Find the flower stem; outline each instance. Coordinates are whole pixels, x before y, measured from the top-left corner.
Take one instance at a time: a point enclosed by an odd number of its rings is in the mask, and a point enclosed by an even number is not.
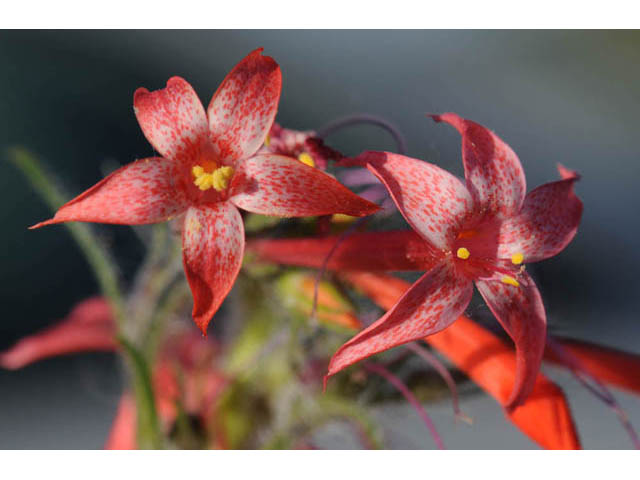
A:
[[[99,241],[88,226],[81,223],[72,222],[64,224],[83,253],[91,267],[102,292],[108,299],[114,310],[116,319],[119,323],[123,323],[124,309],[122,297],[118,286],[117,274],[110,256],[101,246]],[[17,167],[49,207],[54,211],[67,201],[67,197],[46,172],[37,159],[28,151],[20,147],[13,147],[7,150],[8,159]]]
[[[128,340],[119,335],[118,340],[132,363],[132,369],[134,373],[134,390],[136,398],[136,404],[138,408],[137,423],[137,434],[138,448],[143,449],[158,449],[162,448],[162,436],[160,431],[151,380],[151,375],[146,361],[143,356]]]

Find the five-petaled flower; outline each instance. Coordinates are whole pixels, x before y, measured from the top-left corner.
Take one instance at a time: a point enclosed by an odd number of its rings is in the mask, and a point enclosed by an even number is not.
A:
[[[451,113],[433,116],[433,120],[448,122],[462,135],[462,149],[466,186],[451,174],[429,163],[391,153],[366,152],[361,157],[373,173],[384,183],[405,219],[424,240],[429,252],[424,258],[425,273],[384,316],[343,345],[333,357],[329,367],[329,376],[359,360],[397,345],[409,342],[444,329],[460,315],[470,302],[474,283],[487,304],[515,344],[518,356],[516,381],[507,406],[514,407],[523,403],[534,385],[544,351],[546,335],[546,315],[539,291],[524,267],[525,263],[535,262],[554,256],[566,247],[576,234],[582,211],[582,203],[572,190],[578,175],[560,167],[562,180],[543,185],[526,195],[525,176],[519,159],[512,149],[492,132],[480,125]]]
[[[387,271],[418,270],[427,271],[397,302],[384,316],[343,345],[333,357],[329,367],[328,377],[362,359],[396,346],[430,335],[446,328],[465,310],[471,299],[474,282],[489,307],[515,343],[518,358],[516,381],[507,406],[514,407],[522,403],[533,387],[544,350],[546,331],[546,314],[537,288],[523,265],[549,258],[563,250],[575,235],[582,213],[582,203],[572,190],[578,175],[559,166],[562,180],[540,186],[525,196],[525,178],[519,159],[509,146],[493,133],[480,125],[450,113],[432,118],[452,124],[462,135],[462,153],[467,186],[449,173],[430,163],[396,154],[383,152],[366,152],[358,157],[386,186],[398,208],[415,232],[404,231],[356,233],[341,241],[326,263],[327,268],[335,270]],[[288,253],[285,263],[319,267],[313,253],[330,251],[337,239],[328,237],[323,239],[298,239],[256,243],[252,246],[263,258],[282,261],[285,249]]]
[[[60,208],[53,219],[38,224],[31,228],[69,221],[138,225],[165,221],[185,213],[182,232],[184,269],[194,297],[193,319],[203,332],[231,288],[240,269],[244,248],[244,232],[242,219],[237,207],[260,214],[280,216],[310,216],[342,213],[359,217],[375,212],[378,207],[356,195],[320,170],[288,157],[265,153],[255,154],[262,146],[275,118],[281,87],[281,72],[276,62],[258,49],[252,52],[229,73],[214,95],[206,113],[193,88],[182,78],[172,77],[165,88],[154,92],[141,88],[134,93],[134,110],[145,136],[161,156],[139,160],[123,167]]]

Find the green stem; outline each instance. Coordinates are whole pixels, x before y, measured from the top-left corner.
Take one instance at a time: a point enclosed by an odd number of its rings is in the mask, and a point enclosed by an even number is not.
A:
[[[159,428],[150,373],[146,360],[130,342],[123,336],[125,317],[124,300],[118,284],[118,276],[112,259],[87,224],[73,222],[65,223],[65,225],[80,248],[91,267],[102,293],[109,301],[113,309],[118,333],[117,339],[124,352],[133,373],[138,419],[138,444],[140,448],[162,448],[162,439]],[[8,158],[23,174],[50,208],[55,211],[67,201],[67,195],[59,188],[34,156],[23,148],[14,147],[7,150]]]
[[[73,222],[65,223],[65,225],[84,254],[92,269],[102,292],[111,304],[116,314],[116,320],[120,325],[124,320],[124,308],[122,296],[119,290],[116,271],[113,267],[113,262],[108,253],[101,247],[98,239],[87,225]],[[36,158],[23,148],[14,147],[7,150],[8,158],[25,176],[36,191],[54,212],[67,201],[65,195],[55,184]]]
[[[134,390],[138,409],[137,422],[138,448],[143,449],[158,449],[162,448],[162,436],[160,431],[153,390],[151,379],[151,375],[146,362],[143,356],[128,340],[123,337],[118,337],[118,340],[132,363],[134,375]]]

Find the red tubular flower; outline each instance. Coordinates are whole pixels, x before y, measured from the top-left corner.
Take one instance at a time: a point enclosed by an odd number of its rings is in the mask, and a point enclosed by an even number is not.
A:
[[[197,416],[204,425],[209,425],[214,418],[216,401],[227,382],[222,372],[215,367],[216,344],[189,331],[172,335],[163,346],[152,369],[155,400],[159,416],[166,431],[170,430],[176,419],[177,413],[176,405],[181,404],[187,414]],[[0,366],[7,369],[16,370],[43,359],[73,353],[100,351],[115,351],[118,347],[115,338],[115,327],[110,306],[102,297],[92,297],[76,305],[65,319],[43,331],[22,339],[7,351],[0,354]],[[128,391],[122,395],[105,449],[136,449],[136,402]],[[224,436],[217,432],[215,442],[210,447],[220,447],[224,442]]]
[[[122,396],[118,405],[115,418],[112,424],[104,449],[109,450],[132,450],[137,449],[136,430],[137,413],[136,409],[135,400],[131,394],[125,392]]]
[[[359,197],[320,170],[288,157],[272,154],[256,154],[263,144],[275,117],[281,89],[281,72],[276,62],[258,49],[248,55],[229,73],[215,93],[206,113],[193,88],[182,78],[172,77],[165,88],[154,92],[141,88],[134,93],[134,110],[144,134],[161,157],[143,159],[123,167],[60,208],[53,219],[38,224],[31,228],[69,221],[78,221],[135,225],[161,222],[185,213],[182,232],[184,269],[194,297],[193,319],[204,334],[211,319],[232,287],[240,268],[244,249],[244,227],[238,208],[261,214],[280,216],[309,216],[342,213],[353,216],[363,216],[377,211],[377,206]]]
[[[0,366],[7,369],[13,370],[22,368],[30,364],[43,359],[66,354],[96,351],[112,351],[116,349],[117,345],[114,337],[115,331],[111,309],[106,300],[100,297],[94,297],[85,300],[76,305],[63,321],[40,332],[22,339],[8,350],[0,354]]]
[[[572,190],[578,176],[563,169],[565,179],[538,187],[525,197],[525,177],[518,158],[508,145],[484,127],[451,113],[433,117],[451,124],[461,133],[466,186],[451,174],[429,163],[392,153],[366,152],[358,158],[384,183],[404,217],[427,245],[425,258],[411,258],[415,262],[421,262],[426,272],[383,317],[342,346],[334,356],[329,366],[328,377],[362,359],[388,349],[435,333],[449,326],[464,310],[471,300],[473,282],[496,317],[516,344],[517,360],[516,382],[507,405],[510,409],[521,404],[533,388],[544,350],[546,334],[546,316],[538,289],[524,269],[523,263],[539,261],[559,253],[575,237],[583,206]]]
[[[455,323],[445,330],[423,339],[444,355],[455,365],[504,406],[508,405],[510,393],[516,379],[516,357],[513,350],[507,346],[495,335],[464,316],[460,316]],[[580,443],[568,403],[561,389],[541,374],[538,374],[531,393],[526,402],[518,408],[506,412],[507,417],[524,433],[541,446],[548,449],[580,449]],[[391,308],[411,285],[406,281],[386,275],[362,272],[342,273],[344,278],[359,289],[381,307],[387,309]]]
[[[640,355],[625,352],[589,343],[571,339],[560,339],[553,339],[561,346],[563,350],[577,360],[581,367],[601,382],[618,387],[633,393],[640,394],[640,375],[631,372],[640,372]],[[566,367],[566,360],[560,357],[552,349],[546,348],[544,360]]]

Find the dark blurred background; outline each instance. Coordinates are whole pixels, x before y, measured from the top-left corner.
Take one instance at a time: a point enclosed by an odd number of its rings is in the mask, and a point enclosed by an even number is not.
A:
[[[453,111],[493,129],[515,150],[524,165],[529,189],[556,178],[558,161],[584,175],[576,190],[586,204],[578,237],[560,256],[530,268],[542,290],[552,333],[590,340],[640,354],[640,324],[638,320],[640,249],[635,248],[640,231],[638,219],[640,171],[637,112],[640,101],[640,33],[631,31],[268,31],[4,31],[0,33],[0,148],[21,144],[45,161],[54,177],[74,195],[93,185],[107,168],[153,154],[133,115],[132,96],[136,87],[162,88],[169,77],[179,74],[192,83],[205,105],[228,70],[248,52],[261,45],[283,69],[283,91],[277,121],[291,128],[314,129],[342,116],[360,112],[377,114],[396,124],[408,139],[409,155],[428,160],[462,176],[459,136],[453,129],[425,119],[426,112]],[[65,315],[74,303],[98,291],[85,261],[62,226],[28,232],[27,227],[52,214],[3,154],[0,170],[2,240],[0,251],[0,303],[5,311],[0,326],[0,349]],[[0,372],[0,448],[100,448],[107,432],[120,387],[116,361],[109,355],[85,355],[48,361],[17,372]],[[476,420],[474,427],[454,426],[447,404],[431,408],[451,448],[527,448],[533,445],[505,422],[494,400],[481,396],[464,400]],[[628,448],[630,444],[613,416],[566,377],[559,375],[571,399],[586,448]],[[395,149],[388,135],[372,127],[356,127],[330,137],[328,143],[352,155],[364,149]],[[142,248],[128,227],[100,227],[103,237],[113,248],[125,279],[129,278],[142,255]],[[414,413],[400,408],[382,413],[397,447],[419,448],[425,445],[424,436],[412,420]],[[640,400],[620,394],[620,401],[640,427]]]

